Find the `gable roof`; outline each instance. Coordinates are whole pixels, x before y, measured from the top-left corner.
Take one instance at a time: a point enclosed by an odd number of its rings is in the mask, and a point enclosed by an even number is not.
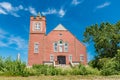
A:
[[[67,30],[62,24],[58,24],[60,25],[57,25],[57,27],[53,29],[56,30]]]

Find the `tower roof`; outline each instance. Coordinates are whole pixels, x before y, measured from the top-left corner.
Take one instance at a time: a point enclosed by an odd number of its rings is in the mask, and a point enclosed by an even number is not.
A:
[[[53,29],[56,30],[67,30],[62,24],[58,24],[60,25],[57,25],[57,27]]]
[[[37,16],[41,17],[41,13],[39,11],[37,15]]]

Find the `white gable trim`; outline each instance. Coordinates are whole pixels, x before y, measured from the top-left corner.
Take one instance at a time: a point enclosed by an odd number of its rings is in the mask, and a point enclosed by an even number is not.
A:
[[[55,30],[68,30],[61,24],[60,24],[55,28],[53,29]]]

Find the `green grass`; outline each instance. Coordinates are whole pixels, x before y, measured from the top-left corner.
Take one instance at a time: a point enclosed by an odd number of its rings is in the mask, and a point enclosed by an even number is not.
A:
[[[120,80],[120,76],[119,75],[109,76],[88,76],[90,75],[86,76],[79,76],[81,75],[73,76],[48,76],[40,75],[42,76],[37,76],[23,77],[2,77],[1,75],[0,80]]]

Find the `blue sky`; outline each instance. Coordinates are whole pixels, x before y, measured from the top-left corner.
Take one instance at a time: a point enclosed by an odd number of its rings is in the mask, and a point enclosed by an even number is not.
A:
[[[47,20],[47,33],[48,33],[53,29],[60,23],[64,25],[69,31],[81,41],[83,40],[83,34],[87,26],[98,23],[99,24],[102,22],[109,22],[114,24],[115,23],[120,20],[120,9],[119,11],[120,5],[119,6],[120,0],[0,0],[0,44],[0,56],[1,56],[5,57],[10,56],[14,59],[16,59],[18,52],[19,54],[20,52],[22,61],[23,61],[27,62],[28,48],[29,32],[29,28],[30,16],[32,15],[36,16],[38,12],[41,12],[41,14],[46,16]],[[93,44],[94,43],[86,43],[87,50],[88,56],[88,61],[92,59],[95,55],[96,54],[95,51]]]

